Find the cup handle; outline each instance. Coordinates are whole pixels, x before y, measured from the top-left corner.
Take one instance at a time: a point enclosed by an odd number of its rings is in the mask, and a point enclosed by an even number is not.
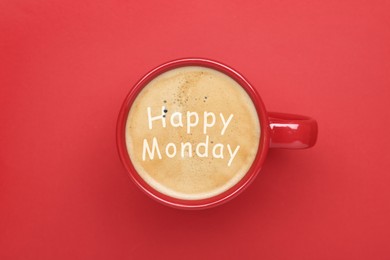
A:
[[[317,139],[318,129],[317,121],[309,117],[298,115],[272,112],[268,112],[270,132],[270,148],[298,149],[302,149],[309,148],[315,145]]]

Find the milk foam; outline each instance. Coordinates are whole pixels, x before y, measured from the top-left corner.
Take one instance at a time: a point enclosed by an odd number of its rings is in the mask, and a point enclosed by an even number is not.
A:
[[[215,196],[229,189],[241,180],[247,172],[254,161],[258,148],[260,137],[260,124],[254,104],[243,88],[235,81],[221,72],[207,68],[195,66],[188,66],[171,70],[160,75],[147,84],[139,94],[133,104],[129,112],[126,125],[126,143],[129,156],[139,175],[152,187],[162,193],[172,197],[190,200],[204,199]]]

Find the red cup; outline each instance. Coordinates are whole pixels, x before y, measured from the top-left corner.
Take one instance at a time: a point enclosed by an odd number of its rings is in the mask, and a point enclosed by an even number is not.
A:
[[[150,197],[161,203],[175,208],[186,209],[203,209],[213,207],[225,203],[239,194],[253,181],[260,171],[265,160],[269,148],[302,149],[311,147],[316,143],[318,129],[316,121],[309,117],[298,115],[282,113],[267,112],[263,103],[259,95],[251,84],[239,73],[230,67],[218,62],[207,59],[197,58],[187,58],[168,62],[154,69],[144,76],[131,90],[127,96],[121,108],[117,123],[117,145],[120,158],[129,175],[136,185]],[[243,89],[248,93],[254,104],[258,115],[261,128],[260,139],[257,154],[250,168],[242,179],[232,187],[224,192],[210,198],[195,200],[188,200],[180,199],[168,196],[154,189],[142,179],[135,169],[127,151],[125,139],[125,127],[128,114],[131,107],[138,94],[148,83],[159,75],[172,69],[178,68],[184,66],[201,66],[219,71],[230,77],[240,84]]]

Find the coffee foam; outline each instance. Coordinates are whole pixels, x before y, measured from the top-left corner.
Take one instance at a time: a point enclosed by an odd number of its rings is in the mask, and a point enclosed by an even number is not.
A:
[[[255,107],[251,99],[242,87],[234,80],[221,72],[207,68],[195,66],[189,66],[171,70],[160,75],[147,84],[136,98],[129,112],[126,125],[126,144],[130,159],[136,170],[143,180],[158,191],[169,196],[181,199],[192,200],[203,199],[215,196],[229,189],[241,180],[249,169],[253,162],[257,152],[260,136],[260,125]],[[208,146],[208,157],[199,157],[195,148],[201,143],[205,143],[206,139]],[[153,160],[145,147],[152,148],[154,137],[158,145],[161,157],[155,151]],[[194,122],[195,112],[198,116],[198,125],[188,128],[188,122]],[[205,122],[212,123],[211,113],[215,116],[215,124],[205,129]],[[182,143],[190,143],[192,146],[191,153],[187,145],[182,152]],[[170,122],[179,123],[182,118],[182,127],[174,127]],[[166,115],[152,121],[152,129],[149,128],[152,117],[156,117]],[[217,144],[221,144],[214,154],[213,149]],[[170,158],[174,150],[176,146],[176,155]],[[171,116],[176,113],[175,120],[171,121]],[[198,149],[204,155],[206,149]],[[233,115],[229,123],[227,122],[230,115]],[[205,112],[210,116],[205,119]],[[151,111],[148,117],[148,107]],[[163,118],[166,124],[163,128]],[[170,146],[166,152],[166,145]]]

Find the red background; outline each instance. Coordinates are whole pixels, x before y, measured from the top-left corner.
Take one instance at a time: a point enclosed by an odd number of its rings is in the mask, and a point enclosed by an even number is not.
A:
[[[1,0],[0,8],[0,259],[131,259],[168,257],[175,259],[196,259],[202,258],[234,259],[390,259],[389,237],[390,233],[390,151],[389,124],[390,114],[390,5],[388,1],[128,1],[121,0],[83,1],[39,1]],[[243,194],[225,205],[205,211],[182,211],[163,206],[148,198],[131,182],[119,160],[115,142],[116,119],[122,102],[134,83],[149,70],[166,61],[189,56],[206,57],[226,63],[242,73],[258,90],[269,110],[310,115],[318,120],[320,132],[317,145],[313,149],[298,151],[274,150],[270,152],[261,174]]]

